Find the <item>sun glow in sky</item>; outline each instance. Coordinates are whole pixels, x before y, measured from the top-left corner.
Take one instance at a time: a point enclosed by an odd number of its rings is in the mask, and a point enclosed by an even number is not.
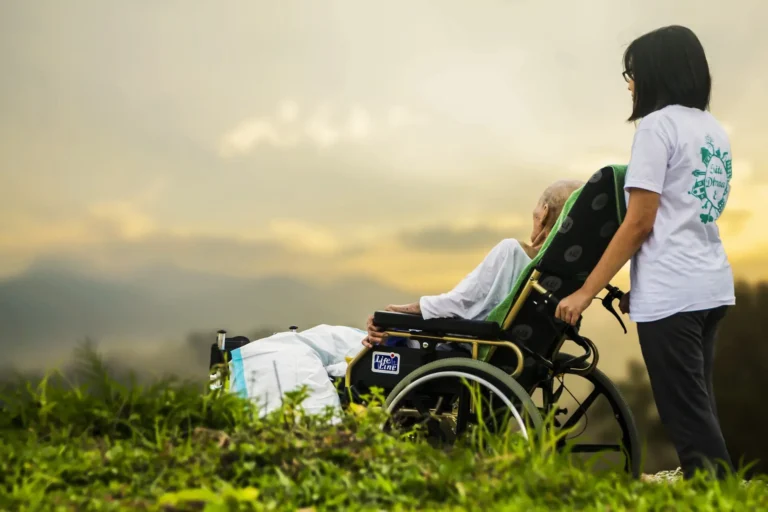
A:
[[[733,140],[734,176],[728,209],[718,224],[738,275],[768,279],[765,257],[768,240],[760,212],[768,197],[764,118],[768,111],[768,38],[761,22],[768,17],[768,4],[759,0],[733,2],[724,10],[719,2],[594,0],[591,4],[519,0],[422,2],[286,1],[276,2],[3,2],[0,14],[0,276],[17,275],[39,258],[67,258],[108,274],[160,262],[183,268],[239,276],[292,275],[311,280],[331,280],[348,275],[365,275],[415,293],[443,291],[457,282],[502,238],[529,236],[531,210],[546,184],[563,177],[585,178],[602,165],[627,162],[634,127],[626,122],[631,100],[621,76],[621,54],[632,38],[663,24],[680,23],[695,29],[706,47],[714,76],[713,112],[726,126]]]
[[[768,110],[768,37],[760,24],[768,15],[768,5],[760,1],[737,1],[713,15],[706,2],[594,1],[587,10],[580,2],[497,1],[453,2],[260,1],[219,4],[200,2],[5,2],[0,9],[0,155],[0,275],[14,276],[39,257],[67,257],[110,272],[160,261],[181,267],[235,275],[293,274],[312,279],[364,274],[412,291],[437,291],[453,285],[502,237],[528,237],[531,210],[542,188],[559,177],[586,177],[603,164],[627,162],[634,127],[625,122],[631,99],[621,76],[621,54],[631,39],[662,24],[679,23],[693,27],[705,44],[714,76],[713,113],[727,125],[733,139],[734,177],[729,207],[719,225],[737,273],[768,277],[760,259],[768,246],[759,211],[768,197],[764,117]]]

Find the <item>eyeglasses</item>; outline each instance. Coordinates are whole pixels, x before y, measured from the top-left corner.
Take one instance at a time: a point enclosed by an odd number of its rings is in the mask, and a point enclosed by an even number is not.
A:
[[[624,70],[622,74],[623,77],[627,83],[634,79],[632,70]]]

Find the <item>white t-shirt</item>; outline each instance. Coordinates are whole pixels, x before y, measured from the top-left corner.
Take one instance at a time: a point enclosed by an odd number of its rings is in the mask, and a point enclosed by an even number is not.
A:
[[[631,261],[630,318],[636,322],[655,321],[679,312],[703,310],[735,303],[733,273],[721,241],[716,221],[724,209],[730,192],[731,162],[731,147],[727,134],[710,112],[679,106],[669,106],[647,116],[639,124],[634,138],[632,153],[625,180],[625,189],[638,188],[660,193],[660,202],[652,232]]]
[[[470,273],[452,290],[444,294],[421,297],[419,305],[424,319],[455,317],[470,320],[485,320],[492,310],[505,299],[512,289],[518,277],[531,261],[518,241],[514,239],[505,239],[495,246],[478,266]]]

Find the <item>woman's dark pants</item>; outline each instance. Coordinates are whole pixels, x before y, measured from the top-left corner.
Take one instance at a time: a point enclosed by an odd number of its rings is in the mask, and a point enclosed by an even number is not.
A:
[[[713,365],[717,327],[726,312],[726,306],[709,310],[679,313],[657,321],[638,323],[638,335],[659,415],[669,437],[676,449],[685,478],[690,478],[699,469],[715,471],[720,479],[725,473],[723,462],[731,472],[733,467],[719,423],[713,389]]]

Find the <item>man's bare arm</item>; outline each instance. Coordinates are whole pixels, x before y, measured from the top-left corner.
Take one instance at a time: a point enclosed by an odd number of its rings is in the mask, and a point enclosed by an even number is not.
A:
[[[401,313],[412,314],[421,314],[420,302],[414,302],[414,303],[402,305],[390,305],[385,308],[385,311],[389,311]]]

